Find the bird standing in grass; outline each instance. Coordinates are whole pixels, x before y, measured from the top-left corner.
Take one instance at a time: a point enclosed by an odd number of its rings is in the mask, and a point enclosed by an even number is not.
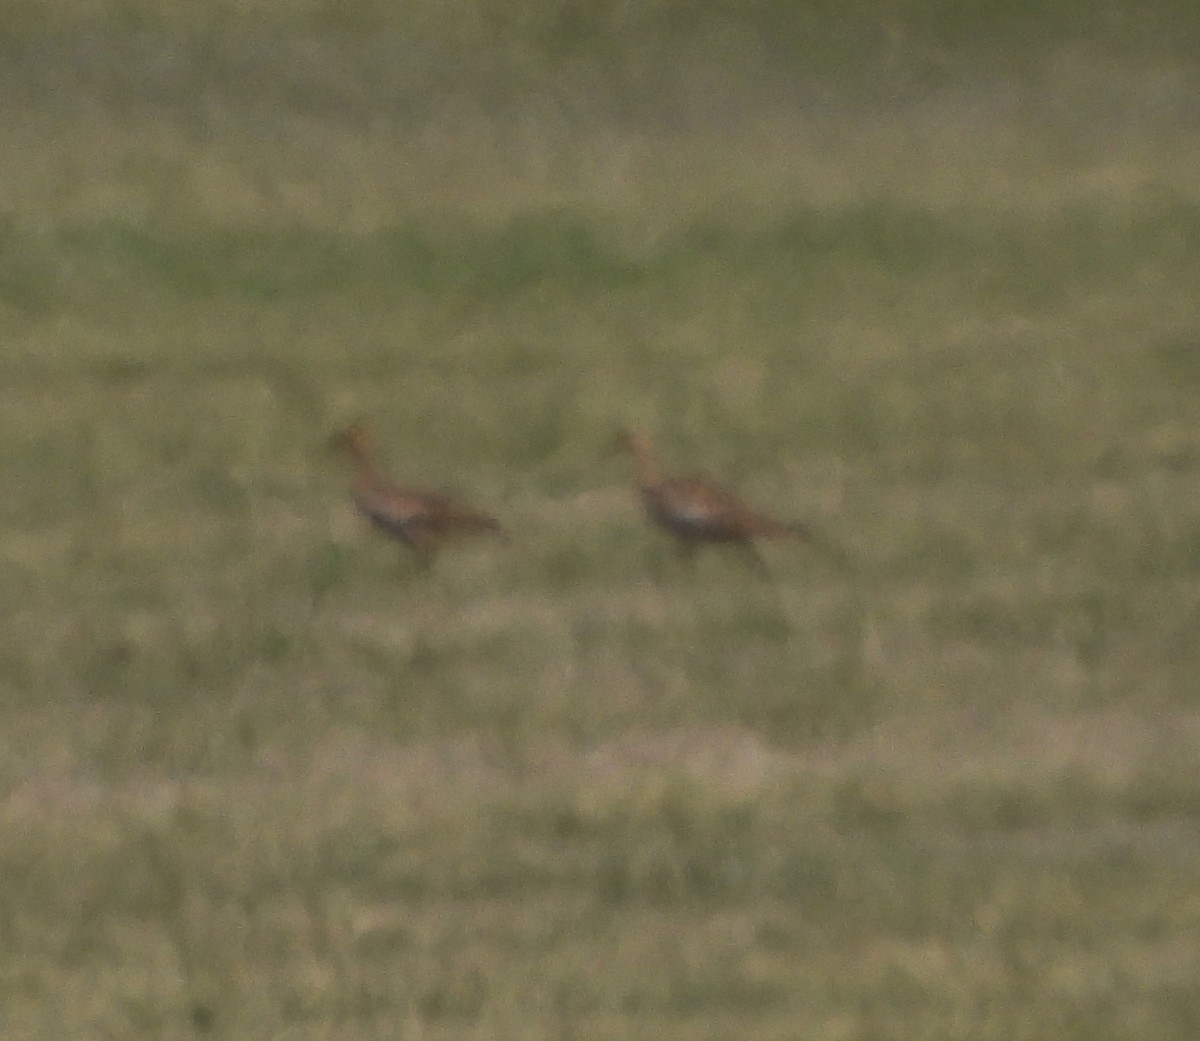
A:
[[[356,423],[333,435],[330,444],[350,460],[354,473],[352,495],[357,509],[376,527],[412,549],[423,567],[428,567],[441,543],[459,536],[490,533],[502,535],[501,526],[495,518],[463,505],[444,495],[400,486],[379,471],[376,465],[373,438],[361,424]]]
[[[766,571],[754,545],[755,540],[793,539],[813,543],[817,542],[813,532],[805,525],[780,522],[751,508],[730,492],[719,486],[699,477],[664,478],[660,472],[647,437],[638,431],[620,434],[619,447],[631,454],[634,460],[637,486],[643,505],[650,520],[673,536],[684,553],[689,553],[704,542],[734,544],[746,551],[757,570]]]

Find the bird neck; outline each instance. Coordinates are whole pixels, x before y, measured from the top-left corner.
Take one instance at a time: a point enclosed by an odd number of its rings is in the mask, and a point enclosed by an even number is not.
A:
[[[374,477],[376,470],[373,455],[368,447],[355,441],[346,446],[346,455],[356,476],[361,479]]]
[[[648,445],[640,439],[633,442],[631,446],[637,484],[644,489],[654,488],[661,483],[661,477],[655,460]]]

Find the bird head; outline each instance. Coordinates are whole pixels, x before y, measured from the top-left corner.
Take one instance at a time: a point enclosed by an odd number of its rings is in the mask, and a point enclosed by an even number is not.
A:
[[[356,422],[335,433],[329,438],[329,448],[357,458],[366,458],[373,450],[373,439],[369,431],[360,422]]]
[[[648,454],[650,450],[649,439],[644,433],[623,429],[617,435],[613,443],[612,454],[623,453],[639,456]]]

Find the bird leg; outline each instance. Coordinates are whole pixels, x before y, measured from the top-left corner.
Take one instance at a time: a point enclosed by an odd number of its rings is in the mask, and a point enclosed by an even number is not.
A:
[[[677,560],[689,564],[695,560],[697,553],[697,545],[693,542],[680,539],[675,539]]]
[[[415,562],[416,570],[424,575],[431,570],[434,556],[434,548],[429,539],[407,537],[402,542],[411,552],[409,559]]]
[[[771,579],[771,573],[756,546],[750,541],[741,541],[736,544],[743,559],[758,576],[765,579]]]

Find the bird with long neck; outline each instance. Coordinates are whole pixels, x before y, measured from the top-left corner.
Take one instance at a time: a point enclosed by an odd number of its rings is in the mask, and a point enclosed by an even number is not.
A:
[[[643,506],[650,520],[675,538],[685,551],[705,543],[733,543],[746,548],[757,562],[754,541],[760,539],[794,539],[815,543],[815,535],[806,525],[781,522],[752,508],[728,490],[703,478],[691,476],[665,478],[661,475],[648,438],[642,432],[624,432],[619,436],[618,446],[631,455],[634,462],[636,483]]]
[[[428,566],[442,543],[457,536],[488,533],[503,534],[499,523],[495,518],[466,506],[440,493],[405,487],[394,482],[378,469],[375,459],[374,441],[369,431],[359,422],[334,434],[330,440],[331,447],[343,453],[350,463],[353,473],[351,492],[356,508],[377,528],[413,550],[423,566]]]

